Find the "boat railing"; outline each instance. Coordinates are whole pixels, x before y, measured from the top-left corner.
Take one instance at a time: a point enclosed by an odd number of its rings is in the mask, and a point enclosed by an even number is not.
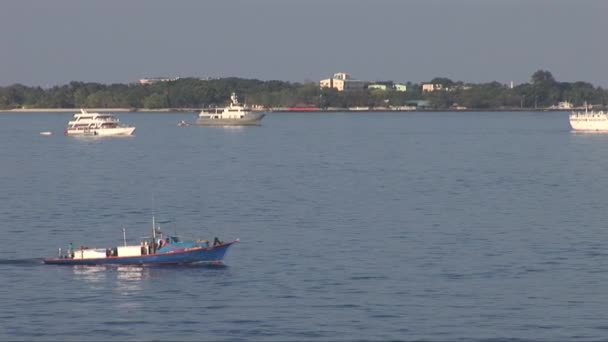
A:
[[[113,117],[99,117],[98,116],[97,121],[110,122],[118,122],[119,120],[117,118]]]
[[[570,116],[573,117],[599,117],[604,116],[607,114],[603,111],[598,111],[584,112],[580,111],[582,112],[572,112]]]
[[[210,108],[205,108],[200,112],[207,113],[215,113],[222,112],[224,109],[224,107],[214,107]]]

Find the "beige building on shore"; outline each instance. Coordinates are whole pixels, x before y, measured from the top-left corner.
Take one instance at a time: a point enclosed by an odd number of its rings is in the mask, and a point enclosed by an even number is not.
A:
[[[425,92],[432,92],[440,90],[444,89],[443,88],[442,84],[425,83],[423,84],[422,85],[422,91]]]
[[[356,80],[352,79],[348,73],[341,72],[339,73],[335,73],[332,78],[320,80],[320,88],[334,88],[340,91],[363,90],[365,86],[365,82],[360,80]]]

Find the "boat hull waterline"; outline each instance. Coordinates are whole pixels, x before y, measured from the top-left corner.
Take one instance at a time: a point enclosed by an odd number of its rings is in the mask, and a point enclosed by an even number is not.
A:
[[[200,247],[186,248],[182,250],[176,250],[168,252],[145,255],[131,256],[119,257],[121,256],[110,256],[98,258],[78,259],[80,258],[47,258],[43,259],[44,264],[63,265],[160,265],[205,263],[212,264],[223,264],[223,260],[226,252],[231,245],[238,242],[238,240],[233,241],[210,247]]]
[[[65,134],[69,136],[101,136],[99,137],[108,136],[128,136],[133,134],[136,128],[134,127],[120,127],[116,128],[95,129],[87,130],[73,130],[67,129]]]
[[[198,118],[196,121],[197,125],[219,126],[236,125],[260,125],[261,121],[265,114],[261,113],[257,113],[253,114],[249,114],[246,118],[221,119],[216,119]]]

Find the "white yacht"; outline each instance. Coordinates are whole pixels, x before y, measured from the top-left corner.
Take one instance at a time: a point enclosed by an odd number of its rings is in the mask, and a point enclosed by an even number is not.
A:
[[[73,120],[68,122],[68,126],[65,130],[65,135],[83,135],[106,136],[132,135],[136,128],[132,126],[126,126],[119,123],[119,119],[112,114],[90,113],[83,109],[80,109],[80,113],[74,114]]]
[[[232,93],[230,106],[225,108],[215,108],[202,110],[198,115],[197,124],[202,125],[258,125],[266,113],[253,112],[249,106],[239,104],[238,99],[235,93]]]
[[[601,111],[588,111],[586,107],[585,112],[572,112],[569,116],[569,121],[571,126],[573,130],[580,131],[608,131],[608,113]]]

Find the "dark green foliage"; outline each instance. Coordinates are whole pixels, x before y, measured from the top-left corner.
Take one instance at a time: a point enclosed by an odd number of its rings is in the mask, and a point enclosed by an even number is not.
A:
[[[478,84],[466,84],[439,77],[433,79],[431,83],[442,84],[443,90],[422,93],[420,84],[407,83],[407,92],[373,89],[349,92],[339,92],[334,89],[320,89],[317,83],[293,83],[275,80],[265,81],[253,79],[229,78],[205,80],[193,78],[183,78],[175,81],[155,83],[151,85],[129,84],[107,84],[75,82],[46,89],[39,87],[29,87],[18,84],[0,88],[0,109],[25,108],[143,108],[151,109],[164,108],[197,108],[226,105],[232,92],[237,92],[241,100],[248,104],[269,107],[312,106],[323,108],[372,107],[402,106],[413,100],[428,100],[432,108],[439,109],[452,108],[456,106],[477,109],[546,108],[560,101],[568,101],[579,107],[585,103],[605,106],[608,93],[601,88],[585,82],[557,82],[549,71],[539,70],[531,76],[531,82],[512,88],[497,82]]]
[[[506,85],[495,82],[480,84],[463,84],[458,82],[450,84],[451,80],[436,78],[432,83],[440,83],[448,87],[443,91],[437,91],[425,94],[421,97],[430,101],[434,107],[440,109],[452,106],[461,106],[472,109],[538,109],[550,107],[561,101],[569,101],[575,106],[582,106],[585,102],[589,104],[605,106],[607,94],[601,87],[597,87],[585,82],[557,82],[551,73],[540,69],[531,76],[531,83],[525,83],[511,89]]]

